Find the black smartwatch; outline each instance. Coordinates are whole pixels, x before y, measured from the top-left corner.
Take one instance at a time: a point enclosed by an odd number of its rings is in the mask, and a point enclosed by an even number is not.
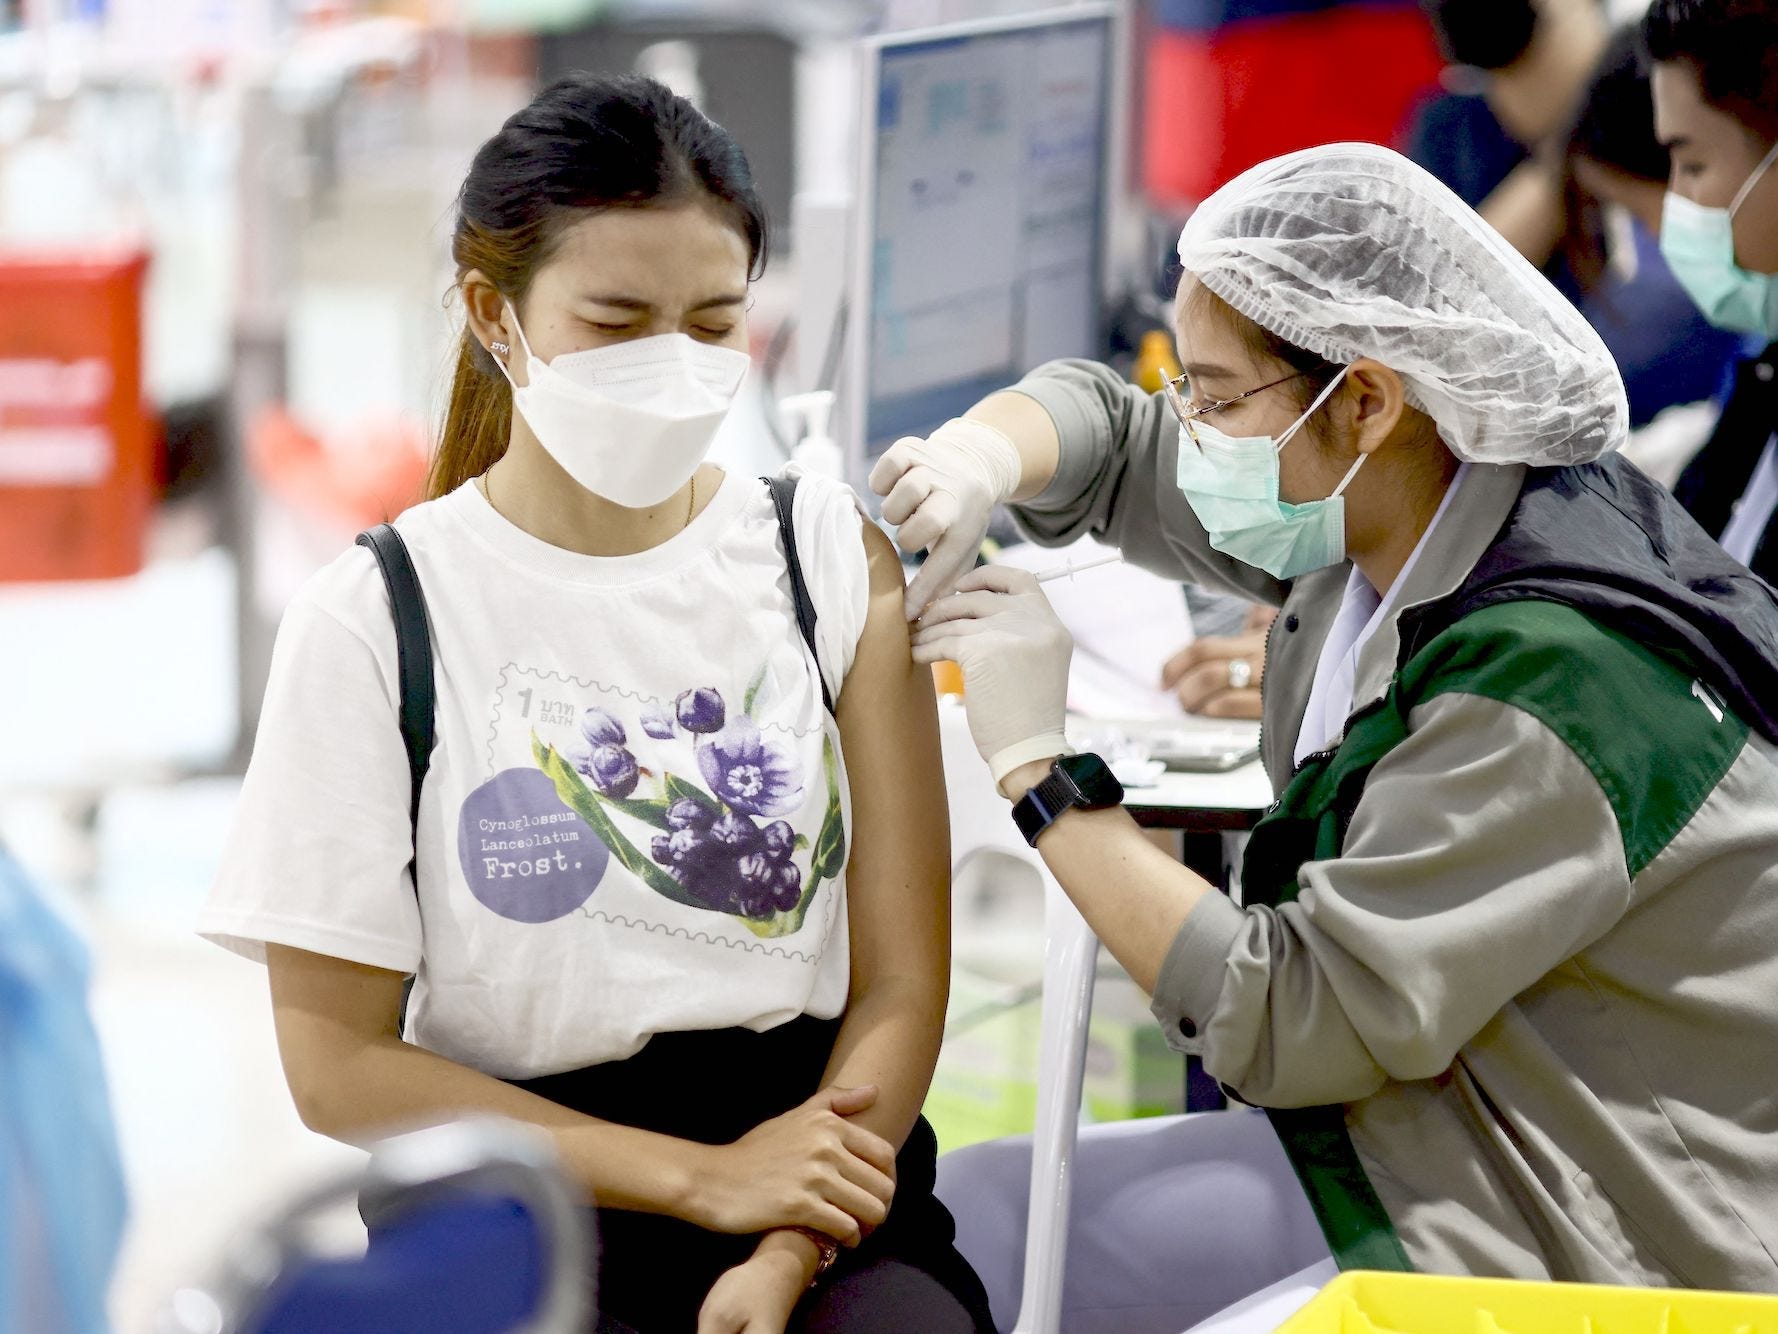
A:
[[[1070,809],[1101,810],[1120,805],[1124,799],[1124,789],[1101,758],[1097,754],[1085,753],[1056,758],[1048,776],[1025,794],[1013,807],[1013,818],[1028,844],[1035,847],[1041,834]]]

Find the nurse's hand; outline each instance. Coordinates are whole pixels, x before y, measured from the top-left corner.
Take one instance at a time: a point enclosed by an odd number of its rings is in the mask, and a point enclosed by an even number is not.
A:
[[[974,566],[995,506],[1012,497],[1020,482],[1021,462],[1017,447],[1003,432],[972,419],[954,418],[925,438],[902,438],[883,455],[871,473],[868,484],[884,499],[883,518],[898,529],[895,540],[905,553],[927,550],[927,559],[910,582],[906,598],[908,619],[913,620],[926,606],[950,590],[958,578]]]
[[[1030,572],[991,565],[969,572],[959,581],[956,593],[933,604],[919,621],[912,641],[914,661],[925,664],[948,660],[961,666],[965,682],[964,698],[973,739],[998,783],[1012,770],[1036,759],[1049,758],[1066,751],[1065,708],[1073,641]]]
[[[716,1232],[750,1234],[786,1227],[807,1227],[828,1235],[851,1247],[858,1244],[865,1231],[884,1222],[894,1191],[895,1151],[883,1138],[849,1119],[875,1104],[878,1090],[827,1088],[785,1114],[765,1122],[730,1145],[694,1147],[694,1195],[688,1219]]]

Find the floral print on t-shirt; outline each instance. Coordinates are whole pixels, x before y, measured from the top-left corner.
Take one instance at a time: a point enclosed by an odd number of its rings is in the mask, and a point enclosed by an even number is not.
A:
[[[671,702],[643,701],[631,720],[604,703],[584,708],[575,735],[556,744],[531,733],[532,754],[563,804],[581,818],[618,863],[654,892],[686,906],[735,916],[762,939],[789,936],[800,930],[822,881],[836,879],[844,868],[846,842],[832,737],[824,738],[825,814],[813,840],[786,820],[805,807],[805,778],[794,746],[768,735],[751,714],[757,683],[737,713],[715,687],[690,688]],[[690,739],[697,767],[696,778],[672,770],[658,757],[671,741],[683,754],[683,739]]]

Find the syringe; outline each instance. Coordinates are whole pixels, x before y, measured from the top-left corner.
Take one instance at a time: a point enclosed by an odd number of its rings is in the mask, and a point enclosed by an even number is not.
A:
[[[1124,559],[1121,554],[1102,557],[1082,563],[1072,563],[1037,574],[1036,579],[1041,584],[1105,566],[1122,563]]]

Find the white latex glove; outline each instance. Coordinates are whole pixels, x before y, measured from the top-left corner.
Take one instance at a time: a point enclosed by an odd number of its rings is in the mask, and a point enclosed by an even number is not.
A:
[[[958,578],[974,565],[995,506],[1013,496],[1021,478],[1021,461],[1016,445],[1001,431],[976,421],[954,417],[925,439],[910,437],[898,441],[879,460],[868,479],[873,491],[884,497],[883,518],[899,528],[895,540],[905,553],[928,550],[928,557],[909,585],[906,602],[910,621],[953,586]]]
[[[1030,572],[991,565],[968,572],[958,583],[957,592],[934,603],[917,623],[912,641],[914,661],[925,664],[948,659],[962,667],[965,687],[964,698],[972,737],[999,784],[1010,771],[1033,761],[1052,758],[1070,751],[1065,734],[1065,705],[1073,641]]]

